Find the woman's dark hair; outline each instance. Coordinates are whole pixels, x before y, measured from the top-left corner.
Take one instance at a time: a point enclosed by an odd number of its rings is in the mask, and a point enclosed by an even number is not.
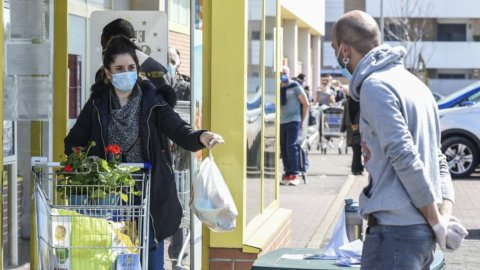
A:
[[[116,56],[122,54],[129,54],[133,59],[137,67],[137,73],[139,68],[139,62],[138,58],[136,54],[136,50],[139,49],[128,37],[121,35],[112,37],[107,43],[103,55],[103,66],[107,69],[109,69],[111,64],[114,62]]]

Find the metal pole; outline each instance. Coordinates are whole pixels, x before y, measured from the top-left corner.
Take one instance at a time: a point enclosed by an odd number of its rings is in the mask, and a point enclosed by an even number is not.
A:
[[[196,0],[190,0],[190,90],[190,122],[192,126],[194,126],[195,120],[195,108],[197,92],[203,89],[196,89],[195,85],[195,81],[198,80],[197,76],[203,76],[200,74],[196,74],[194,68],[196,63],[195,56],[195,40],[197,33],[195,32],[196,26]],[[190,245],[189,244],[190,252],[190,269],[194,270],[201,269],[202,261],[202,226],[196,222],[197,219],[190,207],[190,228],[188,238]],[[190,156],[191,161],[190,176],[190,194],[193,194],[192,186],[192,182],[194,179],[198,164],[192,153]]]
[[[381,39],[381,43],[385,42],[384,41],[384,22],[383,5],[383,0],[380,0],[380,25]]]

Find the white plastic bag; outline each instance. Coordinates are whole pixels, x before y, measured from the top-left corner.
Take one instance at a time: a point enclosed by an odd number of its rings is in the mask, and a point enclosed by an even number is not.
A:
[[[213,159],[211,150],[209,156],[201,162],[199,173],[193,182],[193,199],[191,207],[199,219],[213,231],[222,232],[232,231],[236,226],[236,219],[238,212],[230,192],[220,172]]]

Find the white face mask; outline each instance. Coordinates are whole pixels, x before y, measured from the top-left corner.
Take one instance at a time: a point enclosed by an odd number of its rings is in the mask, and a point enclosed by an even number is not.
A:
[[[349,62],[349,58],[343,58],[342,62],[343,62],[344,65],[341,70],[342,76],[351,81],[352,75],[348,69],[347,70],[347,65]],[[338,53],[336,56],[338,62],[341,67],[342,65],[342,64],[339,58],[342,45],[340,45],[338,52]]]

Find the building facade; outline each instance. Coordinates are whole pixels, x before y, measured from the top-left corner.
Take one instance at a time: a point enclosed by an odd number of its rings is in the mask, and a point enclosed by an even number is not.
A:
[[[452,1],[444,0],[437,1],[431,0],[404,0],[400,1],[388,0],[363,0],[359,1],[349,0],[341,1],[327,0],[327,31],[328,37],[329,24],[339,18],[330,18],[328,14],[337,14],[356,9],[364,10],[375,18],[379,24],[383,21],[384,41],[392,45],[401,45],[407,47],[408,55],[405,63],[407,67],[426,81],[433,91],[444,95],[452,92],[479,79],[479,70],[480,66],[476,52],[480,47],[479,22],[480,16],[475,11],[478,2],[471,0]],[[336,59],[332,58],[325,58],[323,64],[326,68],[337,67]],[[325,44],[325,55],[329,54],[327,44]]]
[[[192,227],[191,269],[216,269],[225,264],[237,267],[249,267],[259,255],[279,247],[289,245],[291,210],[279,208],[279,195],[278,96],[280,67],[285,63],[290,66],[293,75],[306,73],[309,86],[317,87],[320,70],[320,41],[324,33],[324,0],[250,0],[230,1],[202,0],[70,0],[19,1],[1,0],[3,28],[0,37],[5,45],[0,48],[1,72],[7,75],[0,78],[1,92],[5,98],[0,103],[4,146],[0,153],[0,160],[3,164],[3,198],[6,202],[3,213],[4,240],[7,244],[1,254],[8,254],[2,264],[17,265],[23,254],[19,254],[19,238],[30,239],[31,254],[36,254],[36,229],[33,215],[35,207],[30,200],[32,193],[31,156],[43,156],[54,161],[62,161],[64,149],[63,140],[90,95],[90,88],[96,68],[92,55],[102,53],[98,48],[98,29],[95,19],[109,12],[154,11],[167,16],[166,34],[160,37],[159,42],[168,39],[168,46],[176,47],[180,51],[182,62],[179,72],[192,77],[192,96],[187,109],[192,125],[222,134],[227,143],[215,151],[216,162],[224,175],[240,213],[235,231],[224,234],[213,233],[193,218]],[[140,43],[146,52],[159,53],[159,61],[166,65],[166,47],[158,48]],[[197,153],[193,159],[192,178],[202,158],[202,153]],[[37,263],[33,255],[29,260],[33,270]],[[143,32],[137,34],[137,43],[143,41]],[[27,23],[22,23],[25,17],[31,18]]]

